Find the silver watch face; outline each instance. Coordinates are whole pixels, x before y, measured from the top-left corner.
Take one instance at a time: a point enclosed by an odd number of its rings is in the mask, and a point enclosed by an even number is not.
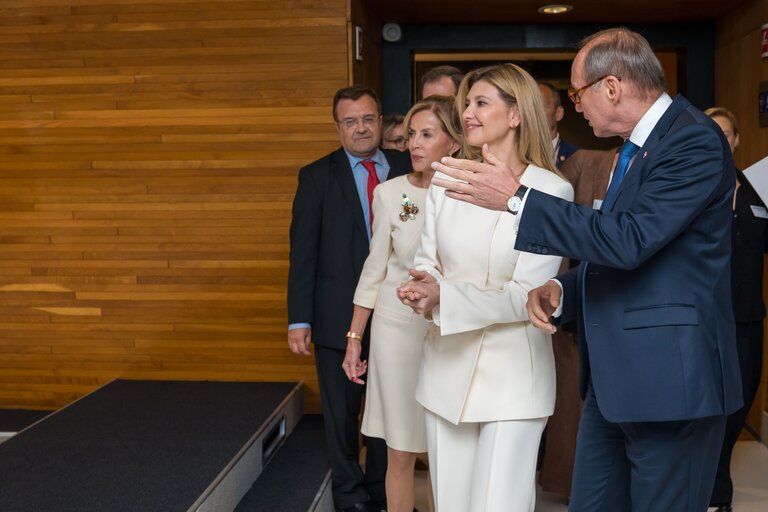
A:
[[[520,208],[522,203],[522,199],[519,197],[515,195],[515,196],[510,197],[507,202],[507,206],[509,210],[513,212],[517,212]]]

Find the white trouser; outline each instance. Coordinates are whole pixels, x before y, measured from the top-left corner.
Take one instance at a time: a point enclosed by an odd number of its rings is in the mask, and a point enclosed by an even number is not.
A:
[[[427,410],[425,419],[430,469],[437,512],[533,512],[535,504],[535,474],[539,442],[548,418],[542,418],[482,423],[462,423],[456,425]]]

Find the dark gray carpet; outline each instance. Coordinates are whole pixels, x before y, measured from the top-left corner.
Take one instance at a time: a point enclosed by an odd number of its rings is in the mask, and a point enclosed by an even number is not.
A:
[[[8,409],[0,409],[0,432],[17,432],[31,425],[51,413],[53,411],[26,410]]]
[[[321,415],[305,415],[282,446],[264,469],[259,477],[234,511],[238,512],[307,512],[329,469],[325,448],[323,424]]]
[[[54,414],[49,418],[0,445],[0,512],[167,512],[186,511],[294,387],[295,383],[136,381],[117,380]]]

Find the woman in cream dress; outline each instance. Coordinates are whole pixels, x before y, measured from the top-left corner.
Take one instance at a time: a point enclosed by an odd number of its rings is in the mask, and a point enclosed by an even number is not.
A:
[[[397,289],[402,300],[431,320],[420,368],[416,398],[425,407],[429,457],[437,511],[442,512],[533,512],[535,501],[535,470],[539,441],[548,416],[554,411],[554,362],[550,335],[530,325],[526,310],[527,292],[556,275],[562,258],[515,251],[514,214],[488,210],[446,197],[444,189],[432,185],[427,198],[425,223],[420,248],[414,260],[413,280]],[[464,78],[457,97],[468,151],[482,152],[483,159],[499,159],[528,186],[571,201],[572,186],[557,174],[541,96],[535,81],[525,71],[511,63],[474,70]]]
[[[452,97],[432,96],[415,104],[407,114],[404,124],[408,136],[413,172],[378,185],[374,191],[373,209],[374,219],[370,253],[365,263],[354,297],[354,310],[347,341],[347,351],[343,367],[351,381],[363,384],[362,375],[368,370],[368,381],[362,430],[366,436],[385,439],[388,447],[388,466],[386,478],[386,492],[389,512],[412,512],[414,499],[414,466],[416,454],[426,452],[423,409],[415,400],[416,380],[427,326],[425,320],[399,301],[394,290],[407,276],[417,249],[425,216],[424,208],[427,191],[433,174],[430,164],[445,156],[456,154],[459,148],[460,126]],[[369,363],[360,360],[362,334],[373,310]]]

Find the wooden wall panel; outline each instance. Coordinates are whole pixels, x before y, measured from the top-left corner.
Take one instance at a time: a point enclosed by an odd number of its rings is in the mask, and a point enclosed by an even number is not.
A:
[[[758,83],[768,81],[768,59],[760,59],[760,29],[762,24],[768,23],[768,3],[764,0],[751,0],[733,11],[718,22],[717,29],[715,65],[715,93],[717,106],[728,108],[735,114],[739,123],[740,139],[740,147],[735,153],[736,165],[743,169],[768,155],[768,127],[760,127],[758,119]],[[760,388],[747,422],[754,432],[761,433],[761,412],[768,409],[768,343],[764,338],[764,348],[763,375]],[[764,285],[764,292],[768,303],[768,268],[766,268],[766,279]]]
[[[58,408],[113,378],[244,380],[305,380],[309,410],[320,410],[313,360],[291,355],[287,348],[285,295],[288,265],[290,211],[298,168],[339,146],[330,111],[333,92],[351,82],[348,57],[349,6],[347,0],[3,0],[0,15],[0,407]]]

